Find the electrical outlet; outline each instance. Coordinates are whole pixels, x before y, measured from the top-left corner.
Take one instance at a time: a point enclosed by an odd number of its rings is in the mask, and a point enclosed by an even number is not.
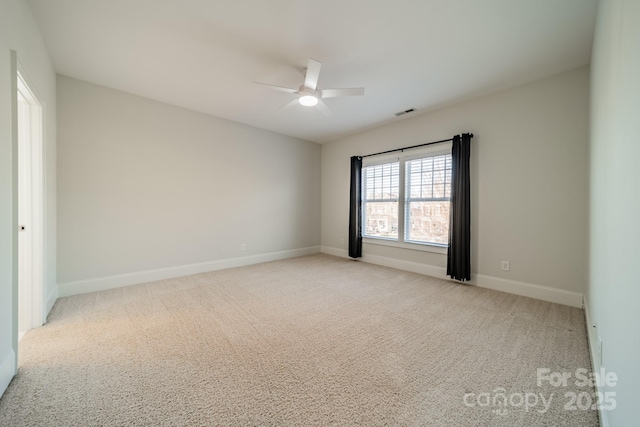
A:
[[[504,271],[510,271],[510,265],[509,261],[504,260],[502,261],[501,262],[501,269]]]
[[[340,245],[343,246],[344,246],[345,242],[345,240],[346,239],[342,238],[340,240]]]
[[[223,251],[223,250],[222,246],[219,246],[219,253],[222,253]]]
[[[240,251],[246,251],[246,245],[247,244],[244,243],[240,244]]]

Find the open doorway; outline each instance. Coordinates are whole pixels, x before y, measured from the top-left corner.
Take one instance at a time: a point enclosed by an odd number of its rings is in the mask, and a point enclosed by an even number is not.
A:
[[[28,330],[40,326],[44,323],[43,260],[43,122],[42,107],[36,96],[19,70],[17,76],[18,176],[18,326],[19,341]]]

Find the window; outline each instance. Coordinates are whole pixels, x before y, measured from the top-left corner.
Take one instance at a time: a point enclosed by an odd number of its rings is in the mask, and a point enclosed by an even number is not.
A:
[[[363,237],[386,241],[414,247],[418,245],[444,246],[448,245],[449,233],[449,220],[451,185],[451,154],[441,150],[424,155],[398,159],[386,163],[364,166],[362,172],[362,187]]]
[[[398,223],[399,177],[399,162],[380,164],[363,168],[362,190],[363,198],[363,236],[383,238],[398,240]]]
[[[410,242],[444,244],[448,244],[449,234],[449,214],[451,187],[451,154],[435,156],[412,160],[406,162],[406,178],[405,215],[406,219],[405,240]]]

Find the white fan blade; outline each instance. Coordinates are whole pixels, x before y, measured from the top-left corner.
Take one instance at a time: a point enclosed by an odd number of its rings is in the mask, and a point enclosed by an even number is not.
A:
[[[325,89],[320,91],[320,97],[323,98],[341,97],[348,96],[360,96],[364,95],[364,88],[346,88],[342,89]]]
[[[332,112],[322,100],[318,100],[318,104],[316,106],[319,111],[326,116],[330,116],[333,114]]]
[[[304,86],[314,91],[318,88],[317,87],[321,67],[321,63],[312,59],[309,59],[307,68],[305,78]]]
[[[299,103],[298,99],[297,98],[275,110],[277,112],[285,111]]]
[[[268,87],[268,88],[288,93],[297,94],[299,90],[295,89],[277,86],[269,84],[257,82],[252,82],[255,84]]]

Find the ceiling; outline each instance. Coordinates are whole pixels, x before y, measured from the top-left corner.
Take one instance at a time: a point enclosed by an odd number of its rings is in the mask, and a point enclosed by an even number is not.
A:
[[[598,0],[172,0],[29,0],[57,73],[264,129],[315,142],[326,142],[395,120],[394,113],[412,108],[418,110],[404,117],[569,70],[589,63]],[[318,88],[365,87],[365,96],[327,99],[326,103],[334,114],[328,118],[314,108],[298,106],[284,111],[274,111],[296,97],[252,84],[257,81],[295,88],[301,86],[308,57],[323,62]]]

